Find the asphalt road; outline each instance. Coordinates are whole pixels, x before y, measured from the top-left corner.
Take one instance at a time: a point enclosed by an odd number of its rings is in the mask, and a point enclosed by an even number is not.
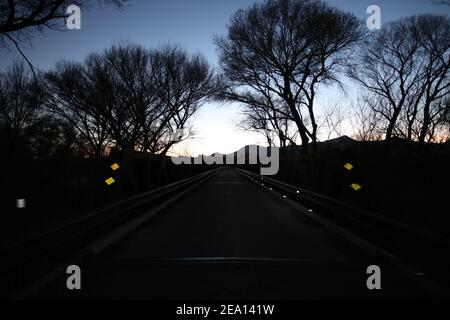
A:
[[[290,205],[285,199],[239,175],[235,170],[227,169],[212,177],[208,181],[156,216],[130,236],[123,240],[101,260],[82,266],[83,278],[83,289],[77,293],[65,291],[65,283],[56,284],[50,296],[69,298],[139,298],[162,299],[263,299],[382,298],[414,298],[427,296],[425,292],[412,281],[383,261],[362,252],[350,243],[326,229],[308,217],[308,210],[303,211]],[[382,290],[368,290],[366,268],[373,264],[380,265]]]

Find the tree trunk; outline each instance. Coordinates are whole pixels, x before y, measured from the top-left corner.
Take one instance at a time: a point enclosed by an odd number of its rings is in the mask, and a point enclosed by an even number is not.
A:
[[[400,114],[401,108],[396,108],[391,119],[389,120],[389,124],[386,131],[386,135],[385,140],[388,141],[392,139],[393,134],[397,120]]]
[[[419,136],[419,142],[424,144],[428,130],[429,127],[431,123],[430,110],[430,104],[431,103],[427,102],[424,107],[424,115],[422,128],[421,128]]]

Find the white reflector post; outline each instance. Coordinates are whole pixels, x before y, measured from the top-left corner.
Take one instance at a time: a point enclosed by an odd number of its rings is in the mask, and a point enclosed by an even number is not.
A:
[[[16,204],[17,208],[25,208],[26,206],[26,200],[24,199],[17,199]]]

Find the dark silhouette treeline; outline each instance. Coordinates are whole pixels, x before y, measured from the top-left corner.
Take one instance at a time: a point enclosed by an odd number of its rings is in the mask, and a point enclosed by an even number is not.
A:
[[[15,158],[15,150],[25,143],[34,158],[51,158],[69,151],[81,156],[97,158],[105,156],[112,150],[136,151],[165,154],[178,140],[172,139],[174,132],[187,126],[191,117],[206,100],[239,102],[244,108],[243,128],[264,133],[270,145],[295,145],[299,139],[306,153],[310,142],[313,148],[318,141],[321,128],[316,98],[329,86],[344,86],[345,76],[359,86],[359,98],[354,110],[356,121],[352,122],[356,138],[360,140],[377,140],[398,137],[423,143],[445,141],[450,137],[449,100],[450,77],[450,19],[446,16],[428,14],[404,18],[383,25],[381,30],[371,31],[353,15],[316,0],[267,0],[238,11],[231,17],[226,36],[216,37],[220,70],[216,73],[201,55],[191,55],[177,46],[167,46],[151,50],[134,44],[122,44],[88,56],[83,63],[60,61],[53,70],[36,74],[17,62],[1,75],[0,99],[2,105],[0,123],[6,146],[5,153]],[[16,7],[25,16],[39,9],[39,4]],[[43,18],[43,28],[50,21],[56,23],[57,17]],[[332,118],[326,118],[328,129],[333,128]],[[5,29],[15,23],[4,21]],[[121,8],[124,1],[112,1]],[[25,33],[29,26],[21,25]]]
[[[203,57],[196,55],[191,56],[177,46],[168,46],[155,50],[148,50],[136,45],[124,45],[110,48],[102,54],[92,54],[82,63],[60,62],[54,70],[44,73],[39,78],[33,77],[23,64],[16,63],[5,73],[0,76],[0,99],[2,106],[0,113],[0,128],[2,132],[2,148],[7,156],[14,158],[28,155],[36,159],[59,157],[63,151],[90,158],[99,158],[107,155],[114,150],[146,152],[150,154],[166,154],[169,149],[182,139],[171,139],[178,129],[187,128],[187,122],[203,103],[214,94],[218,87],[218,83],[210,67]],[[189,135],[179,138],[187,139]]]

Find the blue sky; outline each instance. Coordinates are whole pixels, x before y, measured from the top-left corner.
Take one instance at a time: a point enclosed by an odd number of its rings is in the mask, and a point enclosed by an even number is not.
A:
[[[25,51],[29,59],[38,67],[45,70],[53,67],[58,60],[64,59],[81,61],[89,53],[103,50],[113,44],[124,41],[136,42],[148,47],[155,47],[168,42],[180,44],[191,52],[202,52],[213,65],[217,65],[217,57],[212,39],[216,35],[226,34],[226,26],[231,15],[240,8],[244,8],[255,2],[255,0],[167,0],[161,1],[131,0],[129,6],[122,10],[116,10],[107,6],[96,6],[88,11],[82,11],[81,30],[50,31],[33,39]],[[263,143],[264,139],[260,135],[237,130],[234,125],[238,120],[239,106],[231,104],[220,106],[212,103],[204,106],[192,121],[197,133],[197,138],[189,142],[183,149],[194,155],[198,153],[230,152],[250,143]],[[364,20],[369,16],[366,12],[367,7],[373,3],[381,7],[382,23],[401,17],[422,13],[433,13],[450,14],[450,6],[434,4],[432,0],[327,0],[330,5],[353,13]],[[13,51],[9,52],[0,48],[0,70],[4,70],[18,55]]]

